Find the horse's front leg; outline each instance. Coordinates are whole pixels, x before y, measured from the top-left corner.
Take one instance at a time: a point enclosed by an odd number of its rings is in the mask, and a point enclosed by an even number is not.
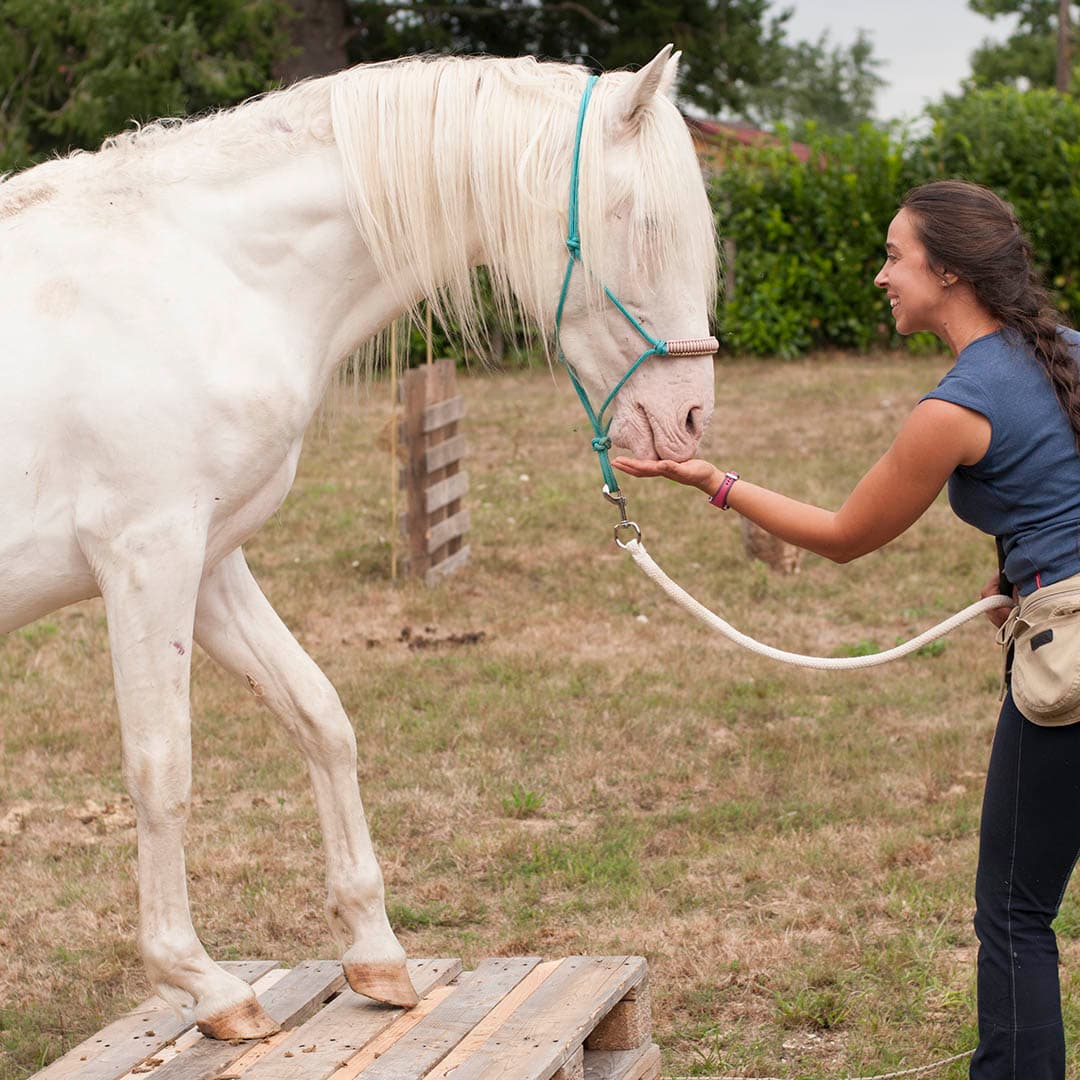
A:
[[[199,594],[195,626],[196,641],[227,670],[237,675],[285,724],[305,756],[312,782],[326,849],[327,910],[331,928],[344,946],[343,966],[350,985],[356,992],[387,1003],[410,1006],[418,1000],[407,970],[405,954],[392,931],[385,912],[382,876],[371,844],[357,783],[355,735],[333,686],[284,625],[252,577],[241,550],[235,550],[206,576]]]
[[[260,1007],[250,986],[213,964],[194,931],[188,904],[183,839],[190,804],[191,776],[189,685],[194,613],[204,556],[202,544],[192,540],[193,521],[161,521],[124,530],[119,538],[82,537],[85,552],[96,572],[105,603],[121,728],[124,778],[136,808],[141,951],[151,983],[160,995],[176,1007],[194,1002],[194,1015],[200,1031],[214,1038],[259,1038],[273,1033],[279,1027]]]

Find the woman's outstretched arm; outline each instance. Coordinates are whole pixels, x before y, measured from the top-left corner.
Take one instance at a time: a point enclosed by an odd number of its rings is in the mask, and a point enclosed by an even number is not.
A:
[[[890,448],[867,472],[838,511],[830,511],[786,497],[740,478],[730,489],[726,504],[775,536],[840,563],[847,562],[885,545],[913,524],[931,504],[956,466],[976,464],[988,449],[991,431],[989,421],[977,412],[933,398],[919,403],[904,423]],[[698,458],[686,462],[654,461],[617,457],[612,464],[629,474],[640,477],[660,476],[698,488],[711,497],[720,486],[725,472]]]

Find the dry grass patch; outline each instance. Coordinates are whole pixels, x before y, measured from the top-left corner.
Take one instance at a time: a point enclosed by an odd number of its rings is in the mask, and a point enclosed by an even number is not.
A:
[[[943,648],[870,673],[815,673],[779,667],[718,640],[672,605],[609,543],[614,511],[602,498],[586,426],[565,383],[536,373],[467,378],[472,563],[438,589],[390,581],[390,463],[378,437],[389,416],[385,386],[340,403],[325,433],[311,437],[290,500],[248,548],[254,570],[278,610],[334,681],[358,731],[362,790],[387,882],[390,916],[412,955],[460,955],[468,966],[491,954],[643,953],[650,961],[656,1031],[668,1071],[828,1076],[884,1071],[962,1050],[974,1044],[971,900],[981,786],[996,710],[997,659],[989,626],[964,628]],[[147,993],[135,952],[134,834],[119,775],[119,749],[100,603],[64,611],[0,641],[0,1079],[22,1078]],[[333,953],[323,916],[320,836],[304,769],[285,735],[251,696],[198,654],[194,678],[195,798],[187,848],[196,925],[214,956],[300,959]],[[843,568],[808,556],[799,575],[783,578],[745,560],[737,522],[674,485],[625,483],[650,550],[672,575],[741,628],[790,650],[831,653],[888,647],[970,602],[993,565],[992,544],[955,521],[943,501],[889,549]],[[721,464],[797,496],[836,506],[945,366],[941,360],[882,357],[723,365],[724,393],[704,450]],[[1080,912],[1070,892],[1060,920],[1068,1029],[1079,1031]]]

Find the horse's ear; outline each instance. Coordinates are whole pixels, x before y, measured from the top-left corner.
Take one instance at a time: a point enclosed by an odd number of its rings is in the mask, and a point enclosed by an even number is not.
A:
[[[682,54],[681,49],[671,54],[665,64],[659,87],[659,93],[670,98],[673,96],[673,92],[677,83],[678,69]]]
[[[673,65],[670,70],[670,77],[674,77],[679,54],[672,55],[673,45],[669,44],[663,47],[652,60],[633,75],[629,82],[620,90],[617,109],[613,112],[618,123],[625,126],[636,126],[639,121],[641,112],[663,86],[666,90],[669,79],[669,64]]]

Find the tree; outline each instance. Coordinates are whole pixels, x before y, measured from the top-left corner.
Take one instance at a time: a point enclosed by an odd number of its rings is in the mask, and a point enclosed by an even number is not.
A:
[[[74,148],[93,148],[131,122],[186,115],[236,102],[273,86],[273,67],[289,45],[283,29],[288,9],[281,0],[0,0],[0,170],[18,168],[53,153],[64,153]]]
[[[650,0],[632,5],[609,0],[535,0],[529,4],[507,0],[441,0],[394,3],[383,0],[348,0],[357,29],[349,44],[350,59],[355,62],[433,51],[520,55],[526,53],[585,64],[597,71],[645,63],[664,43],[672,41],[683,51],[681,91],[683,98],[710,112],[742,111],[752,89],[768,82],[775,73],[774,62],[790,12],[770,13],[770,0]]]
[[[274,70],[284,84],[288,84],[299,79],[328,74],[347,66],[346,42],[349,36],[348,24],[349,20],[346,0],[288,0],[292,10],[286,17],[284,29],[291,40],[292,48],[279,58]]]
[[[873,44],[865,31],[860,30],[850,46],[830,46],[826,32],[815,42],[799,42],[793,45],[784,44],[778,52],[776,80],[751,93],[747,115],[760,126],[771,127],[784,123],[798,140],[805,138],[811,125],[833,133],[856,130],[861,124],[872,121],[876,95],[885,82],[878,73],[882,61],[873,55]]]
[[[1078,5],[1067,0],[968,0],[971,9],[992,19],[1005,15],[1019,16],[1016,31],[1003,43],[985,42],[973,55],[971,61],[973,80],[976,86],[983,87],[999,84],[1017,86],[1054,87],[1067,92],[1071,85],[1071,73],[1067,59],[1063,65],[1060,60],[1071,55],[1072,32]]]

